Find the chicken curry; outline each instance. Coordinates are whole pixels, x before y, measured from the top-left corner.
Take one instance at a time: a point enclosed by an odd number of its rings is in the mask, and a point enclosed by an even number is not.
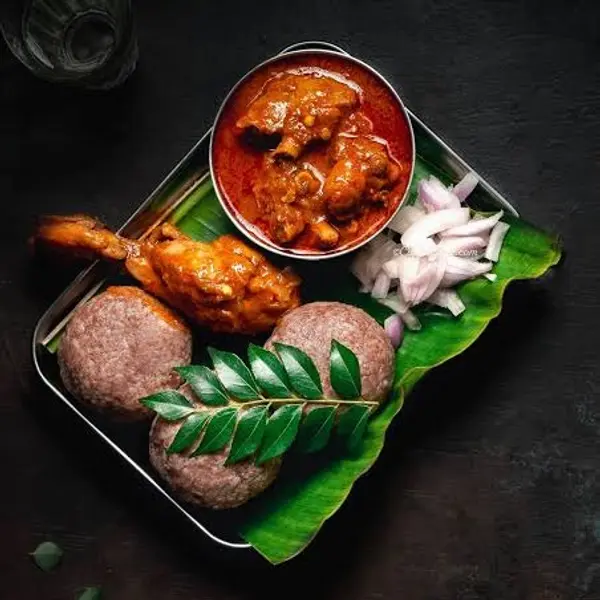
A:
[[[216,127],[213,140],[213,172],[222,195],[232,211],[251,228],[259,231],[276,245],[298,252],[321,252],[349,246],[370,235],[386,221],[397,208],[409,183],[413,152],[412,139],[406,117],[393,93],[369,70],[344,58],[316,53],[299,57],[287,57],[266,65],[253,73],[238,88],[226,104]]]

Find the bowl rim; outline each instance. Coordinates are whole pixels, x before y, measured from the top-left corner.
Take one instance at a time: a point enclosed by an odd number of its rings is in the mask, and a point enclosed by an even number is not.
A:
[[[335,258],[354,252],[367,244],[384,230],[405,203],[410,192],[414,175],[416,160],[416,147],[414,131],[409,114],[400,96],[392,84],[377,70],[367,63],[348,53],[329,49],[307,48],[279,53],[257,64],[243,75],[231,88],[221,103],[215,117],[211,130],[209,145],[209,167],[215,193],[223,210],[239,231],[248,239],[265,250],[291,259],[313,261]],[[237,212],[233,210],[221,189],[215,174],[215,168],[213,159],[214,143],[214,138],[223,113],[229,102],[238,89],[256,72],[268,65],[291,57],[315,54],[330,56],[356,64],[371,73],[390,91],[403,115],[408,128],[412,148],[410,170],[406,188],[395,209],[381,225],[361,241],[332,251],[305,253],[288,249],[258,235],[242,220]]]

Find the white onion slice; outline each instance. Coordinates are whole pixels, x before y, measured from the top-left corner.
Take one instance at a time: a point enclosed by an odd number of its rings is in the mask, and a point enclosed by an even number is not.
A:
[[[497,274],[493,273],[484,273],[483,276],[491,282],[495,282],[497,279]]]
[[[395,314],[388,317],[384,322],[384,329],[389,338],[391,343],[394,348],[398,348],[402,340],[403,334],[404,325],[401,317],[399,314]]]
[[[425,210],[429,213],[445,209],[460,208],[460,201],[453,192],[449,191],[438,179],[433,177],[420,181],[418,189],[418,197]]]
[[[443,231],[443,236],[470,236],[482,234],[492,229],[499,221],[505,212],[500,211],[492,216],[481,219],[471,219],[468,223],[455,227],[449,228]]]
[[[485,258],[494,262],[498,262],[499,255],[503,242],[504,238],[510,227],[507,223],[502,222],[498,222],[491,231],[488,245],[485,254]]]
[[[418,257],[425,257],[436,253],[438,248],[436,243],[433,239],[429,238],[420,238],[415,241],[411,247],[407,248],[408,252]]]
[[[398,264],[398,278],[408,280],[414,279],[418,273],[420,265],[420,258],[409,254],[404,254],[397,258]]]
[[[376,277],[382,266],[384,264],[394,256],[397,251],[397,245],[391,240],[386,238],[385,242],[378,247],[370,256],[367,260],[366,265],[366,273],[372,280]]]
[[[402,236],[401,241],[403,246],[412,250],[415,247],[423,243],[423,239],[452,228],[456,228],[467,223],[469,219],[469,208],[457,208],[455,209],[444,209],[429,214],[418,221],[409,227]]]
[[[447,256],[443,253],[439,253],[436,258],[436,268],[435,275],[431,278],[429,286],[423,293],[423,300],[427,300],[436,290],[440,285],[445,273],[447,265]]]
[[[408,310],[400,314],[401,317],[407,328],[414,331],[417,331],[421,329],[421,323],[413,312]]]
[[[363,251],[358,253],[351,265],[351,271],[354,276],[358,279],[363,287],[369,287],[372,283],[372,279],[369,275],[367,268],[369,258],[369,254],[367,251]]]
[[[415,256],[409,255],[402,255],[398,261],[398,266],[399,292],[408,305],[412,304],[411,300],[414,294],[413,293],[415,282],[418,277],[421,265],[421,259]]]
[[[378,302],[394,311],[400,315],[408,310],[408,306],[402,296],[400,289],[398,287],[397,293],[389,295],[385,298],[378,300]]]
[[[397,233],[402,234],[412,225],[425,216],[425,211],[416,207],[411,205],[402,207],[389,223],[388,228]]]
[[[398,312],[401,314],[403,314],[409,310],[409,306],[405,298],[402,293],[401,287],[398,286],[395,297],[395,301],[398,307]]]
[[[477,177],[473,172],[468,172],[452,189],[453,194],[462,202],[471,194],[479,182]]]
[[[378,274],[373,285],[371,292],[371,297],[378,299],[385,298],[388,294],[390,287],[391,279],[385,271],[381,270]]]
[[[387,275],[392,279],[398,278],[398,261],[399,257],[394,257],[383,264],[382,268]]]
[[[475,278],[489,271],[493,265],[491,262],[479,262],[455,256],[448,256],[448,260],[445,274],[441,282],[441,287],[450,287],[462,281]]]
[[[466,236],[462,237],[444,237],[438,244],[438,248],[448,254],[468,258],[473,258],[481,254],[481,251],[487,246],[487,241],[481,236]]]
[[[465,311],[465,306],[456,291],[445,289],[439,289],[429,298],[428,302],[437,306],[448,309],[455,317]]]
[[[435,273],[435,265],[431,264],[427,259],[419,260],[419,267],[416,275],[412,278],[406,281],[402,288],[403,293],[406,300],[410,306],[414,306],[420,302],[421,297],[428,286],[431,279]]]
[[[410,291],[406,298],[410,305],[415,306],[426,300],[435,290],[439,285],[444,275],[446,266],[446,256],[440,255],[427,259],[421,260],[420,270],[416,278],[411,282]]]

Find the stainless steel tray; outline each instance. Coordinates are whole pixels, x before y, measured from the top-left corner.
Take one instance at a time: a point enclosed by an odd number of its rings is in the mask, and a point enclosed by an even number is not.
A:
[[[54,354],[49,350],[48,345],[66,324],[75,309],[98,292],[109,278],[116,274],[104,264],[95,263],[80,274],[46,311],[35,327],[32,344],[33,361],[42,380],[67,407],[125,461],[153,490],[209,540],[223,547],[248,553],[250,546],[240,541],[235,532],[236,517],[226,514],[200,510],[180,502],[153,472],[148,462],[145,441],[129,425],[114,425],[81,406],[71,398],[61,382]],[[209,130],[196,144],[121,228],[120,232],[131,238],[141,239],[170,216],[180,204],[210,176],[208,170]],[[418,155],[456,180],[474,170],[412,112],[407,110],[413,126]],[[517,212],[506,199],[480,176],[480,183],[474,195],[478,206],[501,208],[517,216]],[[301,43],[285,48],[281,53],[302,49],[327,49],[346,54],[343,49],[330,43],[314,41]]]

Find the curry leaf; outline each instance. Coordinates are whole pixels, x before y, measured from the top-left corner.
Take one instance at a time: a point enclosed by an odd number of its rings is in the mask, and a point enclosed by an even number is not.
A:
[[[101,588],[97,587],[85,587],[81,592],[77,598],[77,600],[100,600],[102,596]]]
[[[296,447],[301,451],[307,453],[317,452],[326,446],[330,438],[336,414],[336,406],[313,407],[305,416],[300,425]]]
[[[203,427],[210,415],[210,413],[205,411],[206,412],[195,413],[188,416],[178,431],[175,437],[170,445],[167,449],[167,454],[182,452],[191,446],[199,437]]]
[[[49,572],[55,569],[61,561],[63,554],[62,550],[56,543],[49,541],[40,543],[31,555],[36,565],[42,570],[46,572]]]
[[[211,406],[228,405],[229,399],[226,391],[221,383],[215,373],[205,366],[199,366],[193,365],[189,366],[179,367],[175,369],[179,374],[191,387],[204,404]]]
[[[202,405],[223,407],[214,413],[199,410],[198,405],[174,390],[164,391],[142,399],[142,403],[168,421],[183,421],[167,450],[167,454],[181,453],[196,445],[191,456],[219,451],[231,442],[226,462],[232,464],[251,457],[260,464],[286,452],[297,438],[302,417],[302,407],[317,402],[321,407],[311,407],[304,420],[298,446],[304,452],[317,452],[328,443],[339,404],[356,404],[367,407],[371,404],[354,395],[360,374],[356,358],[352,352],[341,344],[333,343],[331,352],[332,370],[335,377],[352,392],[352,399],[323,398],[320,376],[311,358],[299,349],[285,344],[276,344],[278,355],[250,343],[248,350],[248,361],[254,374],[237,355],[209,348],[215,367],[215,372],[203,366],[186,365],[175,369],[193,389]],[[265,391],[266,396],[261,395],[259,386]],[[270,410],[275,411],[269,419]]]
[[[152,410],[166,420],[171,421],[176,421],[186,417],[195,411],[194,407],[188,399],[180,393],[173,390],[165,390],[141,399],[140,401],[143,405]]]
[[[358,359],[354,352],[336,340],[332,340],[331,346],[330,365],[330,378],[332,387],[340,397],[349,399],[361,397],[361,374]]]
[[[337,433],[344,441],[348,450],[353,451],[358,448],[365,432],[368,421],[370,411],[367,406],[356,404],[344,410],[339,419],[337,426]]]
[[[259,386],[267,396],[275,398],[288,398],[294,394],[290,388],[290,383],[284,367],[280,360],[274,354],[267,350],[254,344],[250,344],[248,348],[248,358],[253,373]]]
[[[213,362],[215,370],[223,386],[231,395],[240,400],[251,400],[261,397],[253,376],[249,369],[238,356],[232,353],[217,350],[213,348],[208,348],[209,354]]]
[[[261,464],[265,462],[281,455],[290,447],[296,437],[300,420],[302,415],[303,405],[286,405],[281,407],[275,411],[268,421],[261,446],[257,458],[257,464]]]
[[[194,451],[193,456],[215,452],[222,449],[230,440],[235,428],[237,416],[237,409],[232,407],[221,409],[214,413],[210,419],[198,448]]]
[[[275,343],[274,346],[282,362],[289,377],[292,386],[295,392],[303,398],[313,400],[321,398],[323,394],[322,385],[318,371],[313,361],[306,353],[295,347],[280,343]]]
[[[231,448],[228,456],[227,463],[230,464],[238,462],[247,458],[255,453],[259,446],[263,438],[267,422],[268,410],[267,406],[259,406],[242,411],[238,421]]]

